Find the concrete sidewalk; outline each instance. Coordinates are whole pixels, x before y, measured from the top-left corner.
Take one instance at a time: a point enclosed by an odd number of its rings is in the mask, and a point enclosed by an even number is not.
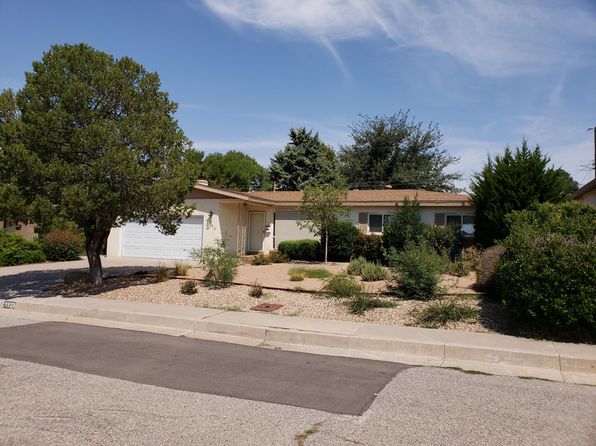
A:
[[[1,308],[0,314],[43,320],[56,320],[160,333],[312,353],[383,360],[418,365],[459,368],[487,373],[538,378],[571,383],[596,385],[596,346],[533,340],[502,335],[459,331],[369,324],[343,321],[311,319],[250,312],[232,312],[216,309],[108,300],[96,298],[68,298],[58,297],[44,298],[24,297],[8,301],[4,304],[14,308]]]

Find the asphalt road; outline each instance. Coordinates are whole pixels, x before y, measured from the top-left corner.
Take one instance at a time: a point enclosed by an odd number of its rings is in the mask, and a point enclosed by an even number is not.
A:
[[[69,370],[0,356],[0,445],[163,445],[318,445],[322,446],[345,445],[593,445],[596,438],[596,387],[574,385],[510,377],[470,374],[454,370],[412,366],[395,375],[361,416],[343,415],[281,404],[173,389]],[[0,327],[26,325],[32,321],[0,315]],[[11,331],[1,331],[0,345],[23,342]],[[263,379],[275,379],[267,367],[262,370]],[[292,371],[292,376],[303,374],[303,367]]]
[[[395,363],[288,352],[225,343],[125,330],[59,322],[44,322],[0,329],[0,357],[39,363],[71,370],[173,389],[222,395],[239,398],[285,404],[343,414],[360,415],[369,407],[374,398],[393,377],[408,366]]]

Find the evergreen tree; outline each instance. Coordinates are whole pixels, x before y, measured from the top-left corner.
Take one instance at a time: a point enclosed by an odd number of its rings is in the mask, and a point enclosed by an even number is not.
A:
[[[459,160],[449,155],[445,149],[441,149],[442,137],[437,125],[432,123],[427,126],[409,119],[409,113],[401,111],[395,115],[369,117],[363,115],[361,121],[351,125],[353,144],[341,147],[339,155],[342,173],[348,180],[349,188],[370,189],[378,189],[390,184],[393,188],[406,189],[421,189],[435,191],[455,191],[454,181],[461,178],[460,173],[446,173],[445,169]]]
[[[289,133],[290,141],[283,150],[277,152],[272,159],[269,171],[271,180],[276,183],[276,187],[281,190],[302,190],[308,186],[322,186],[328,184],[336,184],[341,183],[338,160],[334,151],[320,140],[318,133],[312,134],[312,130],[308,131],[304,128],[296,129],[292,128]]]
[[[270,184],[267,170],[257,163],[255,159],[241,152],[232,150],[224,154],[218,153],[214,153],[207,156],[203,163],[203,170],[204,178],[209,180],[211,186],[240,191],[261,190],[270,190]]]
[[[101,252],[112,228],[128,221],[153,222],[166,234],[175,233],[182,219],[190,215],[192,209],[184,204],[184,198],[198,176],[197,156],[174,118],[177,106],[160,87],[159,75],[149,72],[127,56],[119,59],[84,44],[54,46],[33,64],[33,71],[27,73],[24,87],[17,93],[7,90],[0,94],[0,218],[15,221],[30,221],[43,224],[58,215],[77,224],[84,232],[92,282],[99,285],[102,280]]]
[[[503,240],[508,234],[505,216],[511,212],[524,210],[534,203],[559,203],[567,200],[572,192],[577,189],[577,184],[565,170],[548,166],[551,158],[542,154],[538,145],[532,150],[528,148],[527,140],[523,139],[521,149],[517,146],[514,152],[507,146],[503,155],[488,160],[482,171],[474,175],[471,185],[471,199],[476,208],[475,235],[478,244],[485,247],[493,245],[496,241]]]

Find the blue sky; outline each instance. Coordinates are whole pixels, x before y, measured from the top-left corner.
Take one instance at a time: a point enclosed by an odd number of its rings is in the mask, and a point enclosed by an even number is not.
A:
[[[488,154],[500,153],[506,144],[518,145],[525,136],[531,145],[538,143],[556,165],[566,168],[580,184],[592,179],[594,172],[585,167],[594,160],[593,135],[586,130],[596,124],[596,0],[424,0],[194,0],[64,1],[0,0],[0,89],[21,87],[27,70],[53,44],[84,42],[118,57],[130,56],[161,77],[163,87],[180,106],[177,116],[181,126],[197,147],[208,152],[236,149],[244,151],[266,166],[271,156],[285,145],[290,127],[304,126],[318,130],[323,140],[334,147],[350,142],[348,126],[362,114],[388,114],[407,109],[421,122],[437,122],[444,135],[444,147],[462,159],[453,169],[463,172],[465,179],[459,186],[466,187],[471,174],[481,168]]]

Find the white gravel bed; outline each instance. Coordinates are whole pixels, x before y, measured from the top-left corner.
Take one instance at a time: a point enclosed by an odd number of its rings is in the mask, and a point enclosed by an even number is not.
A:
[[[250,308],[262,303],[272,303],[284,305],[273,313],[281,315],[375,323],[386,325],[411,325],[415,323],[410,313],[414,308],[421,309],[433,303],[408,300],[398,300],[396,308],[379,308],[368,310],[362,315],[351,314],[342,300],[322,297],[315,294],[273,290],[265,290],[262,298],[254,298],[249,296],[250,287],[238,285],[216,290],[209,289],[198,283],[196,295],[184,295],[180,291],[181,280],[173,279],[165,282],[137,285],[114,289],[97,294],[93,296],[107,299],[163,303],[222,309],[233,311],[250,311]],[[467,321],[448,324],[445,328],[483,332],[491,331],[478,321]],[[475,299],[466,299],[461,302],[479,308],[479,301]]]

